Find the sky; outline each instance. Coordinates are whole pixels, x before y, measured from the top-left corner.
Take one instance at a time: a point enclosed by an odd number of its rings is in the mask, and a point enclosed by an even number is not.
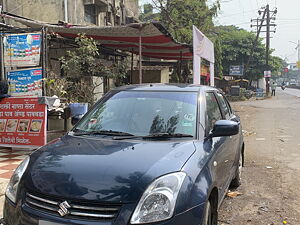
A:
[[[218,18],[215,19],[215,25],[235,25],[241,28],[243,28],[249,31],[256,31],[250,27],[251,23],[251,19],[254,19],[258,17],[258,10],[262,7],[269,3],[270,9],[274,9],[277,7],[278,12],[277,14],[275,23],[277,24],[276,33],[271,33],[271,48],[275,49],[273,55],[277,55],[291,63],[298,61],[298,52],[296,49],[298,40],[300,40],[300,0],[221,0],[221,9]],[[140,0],[140,4],[151,2],[151,0]],[[266,36],[264,32],[261,36],[262,37]],[[214,0],[210,0],[211,3]]]

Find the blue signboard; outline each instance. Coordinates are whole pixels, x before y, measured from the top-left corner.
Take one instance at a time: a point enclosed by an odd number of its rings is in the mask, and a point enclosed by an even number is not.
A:
[[[9,89],[10,95],[15,96],[42,96],[42,76],[43,78],[42,69],[40,68],[33,68],[29,69],[19,70],[8,72],[7,74],[7,78],[9,82]]]
[[[229,75],[232,76],[243,76],[244,74],[244,66],[242,65],[231,65],[230,68]]]
[[[261,88],[257,88],[256,92],[256,96],[257,98],[260,97],[264,97],[264,90]]]
[[[20,67],[39,66],[40,64],[41,42],[42,38],[41,33],[27,33],[25,34],[8,34],[4,35],[3,43],[4,45],[4,61],[5,67]]]

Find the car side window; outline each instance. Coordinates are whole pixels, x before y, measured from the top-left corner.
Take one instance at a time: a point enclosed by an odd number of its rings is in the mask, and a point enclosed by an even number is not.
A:
[[[218,92],[217,95],[219,100],[220,106],[224,114],[224,116],[226,120],[230,120],[231,118],[231,111],[224,97],[221,93]]]
[[[233,114],[233,111],[229,102],[230,101],[226,100],[228,99],[223,96],[228,107],[231,115]]]
[[[209,133],[213,128],[216,121],[221,120],[222,120],[222,115],[219,106],[218,102],[215,95],[211,92],[207,92],[206,95],[206,107],[207,119],[206,132]]]

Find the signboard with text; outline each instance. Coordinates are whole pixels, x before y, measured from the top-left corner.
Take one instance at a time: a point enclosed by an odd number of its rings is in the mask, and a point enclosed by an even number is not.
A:
[[[38,66],[40,65],[41,45],[42,36],[41,33],[26,33],[24,34],[8,34],[4,35],[3,43],[4,47],[4,63],[5,67],[21,67]]]
[[[264,77],[267,78],[271,78],[272,76],[272,72],[270,71],[264,71]]]
[[[38,103],[38,98],[34,97],[20,98],[16,97],[12,97],[3,99],[0,103],[0,146],[9,147],[35,148],[42,146],[46,144],[46,117],[47,119],[46,105]]]
[[[37,96],[41,97],[42,95],[42,69],[40,68],[31,68],[33,69],[28,69],[12,71],[7,73],[7,78],[9,82],[9,92],[11,96]]]
[[[232,76],[243,76],[244,74],[244,66],[242,65],[231,65],[230,68],[229,75]]]

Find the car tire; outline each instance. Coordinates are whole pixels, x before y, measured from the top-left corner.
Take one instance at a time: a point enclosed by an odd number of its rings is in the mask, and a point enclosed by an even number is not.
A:
[[[217,225],[217,212],[216,207],[214,207],[211,201],[212,200],[208,200],[205,207],[203,216],[203,220],[201,225]]]
[[[230,185],[232,188],[236,188],[240,186],[241,184],[241,182],[242,172],[244,159],[243,154],[244,153],[240,152],[239,160],[238,162],[238,166],[236,170],[234,179],[232,180]]]

